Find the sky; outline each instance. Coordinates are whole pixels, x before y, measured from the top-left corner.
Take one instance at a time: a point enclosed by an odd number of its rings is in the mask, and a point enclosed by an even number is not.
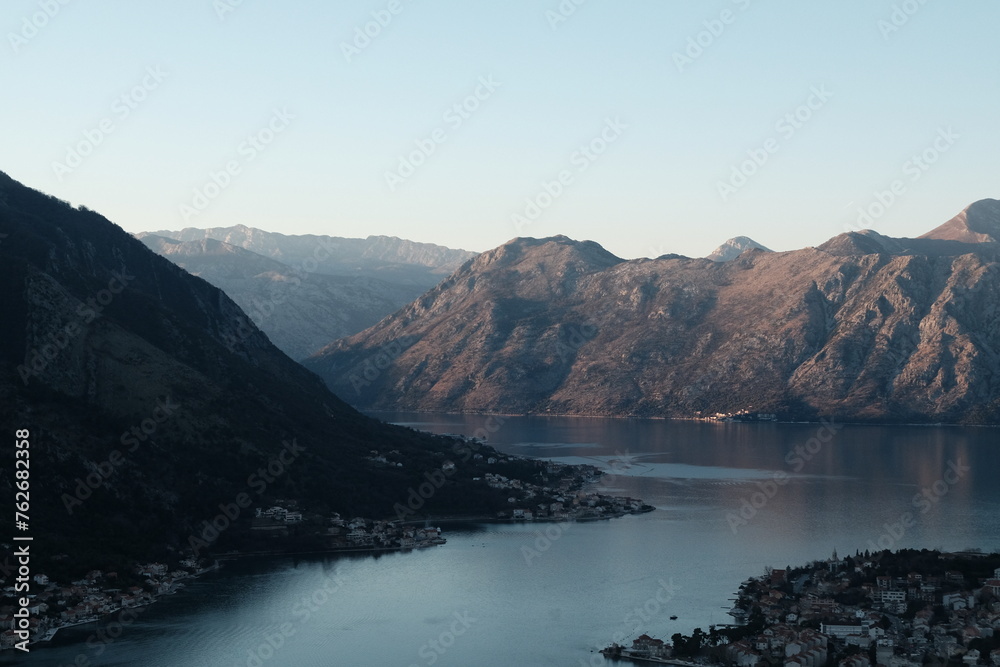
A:
[[[288,234],[387,235],[481,252],[519,236],[589,238],[624,258],[672,253],[702,257],[728,238],[744,234],[777,251],[818,245],[836,234],[868,228],[892,236],[918,236],[982,198],[999,198],[1000,85],[1000,4],[992,0],[842,0],[836,3],[793,0],[503,0],[385,0],[341,2],[314,0],[4,0],[0,13],[0,170],[28,186],[98,211],[130,232],[244,225]]]

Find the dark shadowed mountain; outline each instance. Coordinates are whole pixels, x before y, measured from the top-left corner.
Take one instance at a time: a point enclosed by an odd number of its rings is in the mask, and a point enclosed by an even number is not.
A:
[[[560,238],[514,240],[475,259],[418,300],[364,332],[334,343],[306,363],[353,405],[385,409],[665,417],[688,417],[748,411],[805,419],[827,414],[846,420],[1000,422],[1000,244],[990,240],[998,222],[995,201],[973,204],[960,219],[974,233],[990,235],[970,242],[949,238],[890,239],[874,232],[841,234],[818,247],[779,253],[751,250],[728,262],[683,258],[620,260],[593,243]],[[393,350],[391,365],[374,370],[368,360],[378,350]]]
[[[333,340],[365,329],[414,299],[432,285],[388,282],[367,276],[364,271],[334,275],[306,271],[231,244],[211,238],[182,241],[147,233],[135,235],[151,249],[195,275],[203,278],[229,295],[277,347],[294,359],[306,358]],[[441,275],[420,269],[419,276],[437,283]]]
[[[706,258],[713,261],[722,262],[729,261],[737,257],[747,250],[754,249],[771,252],[771,250],[753,240],[745,236],[739,236],[728,240],[721,245],[712,252]]]
[[[218,542],[249,532],[245,514],[278,498],[295,500],[305,512],[392,517],[394,504],[406,501],[408,491],[425,482],[424,473],[440,469],[455,441],[387,425],[359,414],[328,391],[320,379],[280,352],[225,293],[158,255],[100,215],[34,191],[0,173],[0,419],[9,437],[21,430],[30,432],[31,526],[39,552],[32,564],[37,572],[71,574],[87,567],[108,567],[127,557],[175,558],[212,521],[244,494],[251,503]],[[463,465],[424,503],[424,512],[480,513],[506,501],[506,494],[470,480],[477,470],[472,463]],[[4,465],[0,485],[3,496],[14,499],[13,465]],[[372,450],[394,451],[398,466],[372,460]]]

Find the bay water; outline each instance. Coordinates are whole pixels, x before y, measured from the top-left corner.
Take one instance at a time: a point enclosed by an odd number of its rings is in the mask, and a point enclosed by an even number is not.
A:
[[[770,566],[779,568],[867,550],[913,548],[1000,550],[1000,430],[989,428],[707,422],[543,417],[496,417],[397,413],[376,417],[431,432],[488,436],[490,444],[507,453],[597,466],[608,473],[595,487],[601,492],[639,497],[656,507],[655,512],[604,521],[577,523],[443,523],[447,545],[409,552],[227,561],[221,570],[189,582],[184,590],[144,609],[127,625],[111,620],[61,630],[51,643],[33,645],[30,654],[4,651],[0,664],[293,667],[451,665],[605,665],[598,648],[645,633],[668,640],[672,634],[733,622],[726,612],[741,582]]]

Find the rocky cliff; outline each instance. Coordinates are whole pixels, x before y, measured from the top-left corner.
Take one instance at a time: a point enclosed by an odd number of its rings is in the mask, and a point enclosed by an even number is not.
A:
[[[475,259],[418,300],[368,330],[336,342],[306,362],[340,395],[355,405],[386,409],[666,417],[691,417],[747,411],[800,419],[828,415],[847,420],[1000,422],[1000,275],[997,202],[989,200],[974,204],[943,228],[948,232],[914,239],[892,239],[873,232],[843,234],[818,247],[779,253],[751,250],[728,262],[672,257],[623,261],[590,242],[578,242],[562,237],[514,240]]]

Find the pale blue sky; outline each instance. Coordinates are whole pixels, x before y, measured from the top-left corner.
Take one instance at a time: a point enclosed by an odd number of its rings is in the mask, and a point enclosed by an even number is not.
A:
[[[779,251],[817,244],[858,223],[858,210],[899,179],[902,195],[867,225],[892,236],[920,235],[980,197],[1000,197],[996,158],[1000,153],[1000,50],[995,35],[1000,5],[993,1],[846,0],[820,3],[797,0],[630,1],[586,0],[564,22],[551,20],[561,1],[385,0],[347,2],[238,0],[5,0],[0,10],[1,170],[30,186],[97,210],[130,231],[244,224],[274,231],[355,236],[385,234],[482,251],[520,235],[593,239],[624,258],[676,252],[700,257],[731,236],[745,234]],[[369,44],[347,59],[341,46],[390,4],[399,11]],[[411,176],[391,187],[386,178],[422,139],[435,150]],[[768,146],[776,150],[739,188],[720,194],[734,167]],[[679,67],[676,59],[700,34],[702,54]],[[73,146],[91,149],[89,137],[102,139],[75,167],[66,157]],[[227,187],[216,191],[209,175],[236,165]],[[448,110],[478,90],[480,96],[464,118]],[[926,150],[938,160],[924,170],[905,163]],[[593,140],[606,151],[591,161],[576,151]],[[533,219],[511,217],[528,212],[527,198],[549,206]],[[798,128],[778,123],[809,100]],[[551,203],[542,182],[558,181],[561,171],[566,182]],[[213,198],[196,214],[194,191],[206,189]],[[267,145],[244,142],[260,132]],[[239,4],[221,18],[216,8]]]

